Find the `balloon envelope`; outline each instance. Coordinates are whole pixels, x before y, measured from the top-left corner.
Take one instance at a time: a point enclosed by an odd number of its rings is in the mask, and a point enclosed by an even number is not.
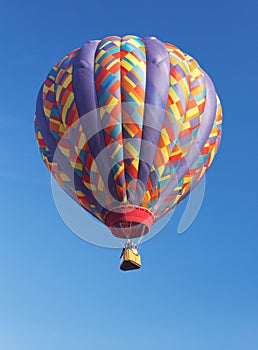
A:
[[[192,57],[170,44],[165,44],[153,37],[144,39],[134,36],[117,37],[113,36],[99,41],[90,41],[80,48],[71,52],[53,67],[39,91],[35,117],[35,127],[38,144],[44,161],[58,183],[70,196],[95,217],[107,225],[115,236],[122,238],[138,237],[147,234],[152,224],[178,205],[198,183],[211,164],[219,146],[221,135],[222,112],[220,102],[210,78]]]

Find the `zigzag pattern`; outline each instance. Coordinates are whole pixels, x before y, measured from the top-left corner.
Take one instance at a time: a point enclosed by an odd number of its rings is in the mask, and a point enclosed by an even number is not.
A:
[[[123,153],[122,120],[121,109],[121,94],[120,53],[120,37],[110,36],[101,41],[97,49],[95,57],[95,79],[98,102],[98,107],[106,107],[99,110],[103,133],[103,148],[106,148],[107,158],[111,158],[116,164],[112,169],[113,174],[116,186],[116,192],[119,201],[124,202],[126,201],[124,166]],[[109,151],[108,147],[115,143],[116,145],[115,150]],[[102,195],[106,192],[104,187]]]
[[[211,131],[209,137],[201,151],[199,156],[194,163],[174,189],[174,191],[177,193],[170,196],[165,200],[159,203],[159,207],[155,210],[155,215],[157,218],[164,215],[171,210],[181,202],[197,185],[207,170],[210,166],[218,150],[221,138],[222,126],[222,110],[220,101],[217,95],[217,104],[216,117]]]
[[[125,187],[132,192],[136,191],[136,183],[132,180],[137,179],[139,164],[140,146],[141,142],[144,113],[145,88],[146,84],[146,54],[143,40],[135,36],[124,36],[121,41],[121,56],[120,60],[121,72],[121,99],[123,104],[122,107],[122,117],[123,139],[130,139],[130,142],[124,142],[123,145],[125,164]]]

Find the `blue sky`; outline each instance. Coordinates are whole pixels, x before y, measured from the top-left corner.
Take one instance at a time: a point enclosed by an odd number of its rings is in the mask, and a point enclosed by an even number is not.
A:
[[[258,345],[257,208],[257,134],[258,126],[256,106],[257,97],[256,64],[258,58],[257,35],[257,2],[248,0],[243,2],[171,1],[161,0],[153,4],[149,1],[107,2],[65,1],[3,1],[1,7],[0,35],[2,48],[0,71],[1,80],[0,147],[1,230],[0,235],[0,349],[7,350],[129,349],[198,350],[232,349],[237,350],[256,350]],[[201,211],[192,226],[182,235],[176,234],[183,208],[177,210],[172,220],[160,234],[142,246],[143,269],[132,273],[121,273],[118,268],[119,251],[90,245],[71,233],[59,216],[53,201],[49,175],[40,157],[34,136],[33,119],[37,92],[49,69],[69,51],[80,46],[88,40],[102,38],[111,34],[149,36],[154,35],[163,41],[173,43],[196,58],[213,80],[222,102],[224,114],[223,138],[220,150],[207,176],[207,187]]]

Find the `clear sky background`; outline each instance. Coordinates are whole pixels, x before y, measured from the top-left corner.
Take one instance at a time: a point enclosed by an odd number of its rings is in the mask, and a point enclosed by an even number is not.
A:
[[[1,109],[0,114],[0,302],[0,350],[98,350],[136,349],[189,350],[258,350],[258,313],[257,146],[258,125],[257,106],[257,66],[258,58],[257,35],[257,20],[258,6],[256,1],[164,1],[66,1],[9,1],[1,1],[0,26],[1,63],[0,68],[1,83],[0,88]],[[68,52],[91,39],[102,38],[111,34],[122,35],[156,36],[163,41],[173,43],[197,59],[213,80],[222,102],[224,115],[223,138],[220,150],[207,176],[207,187],[201,211],[192,226],[182,235],[175,233],[184,208],[179,208],[172,220],[161,233],[142,246],[143,266],[138,272],[122,273],[119,269],[119,251],[90,245],[76,237],[64,224],[55,208],[50,185],[50,176],[39,155],[34,135],[33,118],[37,93],[50,68]]]

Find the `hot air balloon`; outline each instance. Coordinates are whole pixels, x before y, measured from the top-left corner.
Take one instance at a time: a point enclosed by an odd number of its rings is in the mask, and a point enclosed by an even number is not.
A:
[[[222,108],[210,78],[192,57],[173,45],[163,43],[155,37],[142,38],[130,35],[125,37],[112,36],[99,40],[90,41],[68,54],[51,69],[38,94],[35,118],[35,126],[36,136],[41,155],[50,172],[64,191],[89,213],[108,227],[114,236],[128,240],[123,250],[121,268],[126,270],[140,267],[140,257],[131,240],[148,234],[150,227],[179,204],[199,182],[211,164],[218,149],[221,137]]]

